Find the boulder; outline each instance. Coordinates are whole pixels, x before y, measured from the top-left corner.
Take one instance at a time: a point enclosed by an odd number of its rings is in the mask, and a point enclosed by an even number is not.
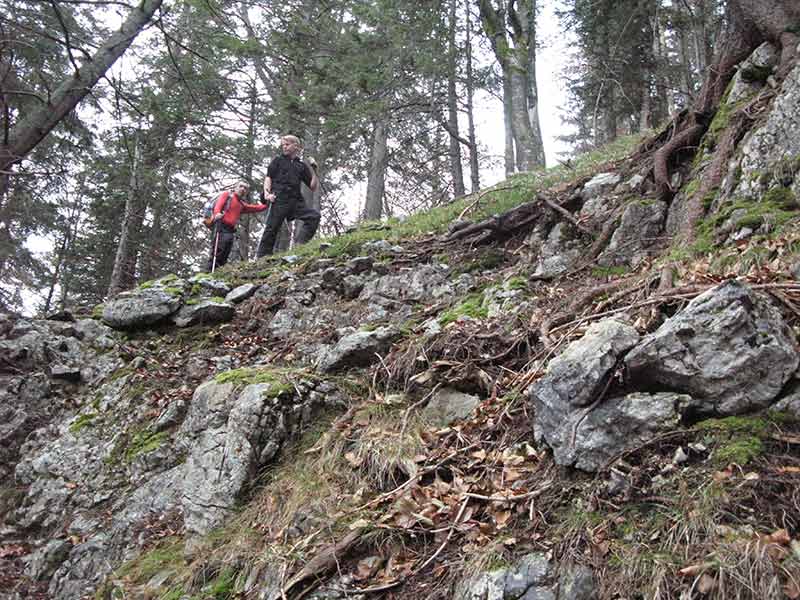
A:
[[[800,70],[799,63],[790,72],[784,80],[779,94],[773,101],[764,121],[759,121],[759,125],[746,135],[741,144],[741,160],[738,169],[732,168],[738,174],[736,187],[730,195],[731,199],[744,197],[760,200],[766,190],[778,186],[787,187],[796,199],[800,198],[800,176],[797,176],[798,168],[797,158],[800,154]]]
[[[620,223],[606,248],[598,258],[598,264],[605,266],[613,266],[626,265],[636,268],[642,261],[648,257],[651,249],[663,231],[667,207],[664,202],[656,201],[637,201],[629,204],[623,213]]]
[[[211,299],[207,299],[193,304],[186,304],[171,318],[174,324],[179,327],[187,327],[197,325],[210,325],[218,323],[230,321],[235,316],[235,309],[232,304]]]
[[[386,354],[394,341],[401,336],[401,332],[393,326],[387,326],[368,331],[359,331],[346,336],[341,339],[333,346],[324,350],[317,364],[317,369],[322,372],[330,372],[350,367],[367,366],[377,361],[379,355]]]
[[[258,290],[260,286],[252,283],[248,283],[239,286],[228,292],[225,298],[225,303],[238,304],[251,297]]]
[[[581,256],[584,246],[569,224],[558,222],[553,227],[542,244],[537,257],[532,277],[540,279],[550,279],[567,271]]]
[[[635,392],[624,396],[606,399],[590,410],[573,410],[566,414],[558,427],[549,433],[548,444],[552,447],[556,464],[573,466],[584,471],[593,472],[600,470],[615,456],[638,447],[662,433],[674,430],[680,425],[682,412],[691,402],[691,397],[680,394]]]
[[[654,389],[689,394],[693,399],[693,409],[702,414],[727,415],[741,414],[770,406],[797,369],[799,359],[793,336],[780,313],[766,297],[737,281],[728,281],[702,294],[690,302],[685,309],[667,321],[657,330],[643,339],[625,358],[629,374],[644,389]]]
[[[115,329],[126,330],[145,328],[163,321],[179,310],[183,303],[183,296],[180,292],[158,288],[145,288],[123,293],[109,300],[104,306],[102,318],[104,323]]]
[[[467,418],[480,403],[480,399],[476,396],[464,393],[448,388],[437,390],[422,412],[422,416],[425,421],[435,427],[446,427],[458,420]]]

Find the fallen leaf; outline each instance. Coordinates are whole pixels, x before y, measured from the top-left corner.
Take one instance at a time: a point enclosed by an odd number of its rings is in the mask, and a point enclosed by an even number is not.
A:
[[[718,471],[713,473],[712,477],[714,481],[719,482],[729,479],[733,476],[733,470],[729,467],[721,471]]]
[[[777,530],[770,534],[762,537],[762,542],[767,543],[773,543],[785,546],[788,546],[792,540],[787,530],[785,529]]]
[[[800,473],[800,467],[790,466],[786,466],[788,467],[780,467],[776,469],[776,472],[780,474],[791,474]]]
[[[717,584],[716,579],[707,573],[704,573],[700,578],[698,582],[697,587],[698,591],[702,594],[707,594],[716,588]]]
[[[784,595],[791,600],[796,600],[800,599],[800,583],[791,579],[783,588]]]
[[[356,573],[355,575],[356,579],[361,581],[372,578],[377,572],[383,564],[383,559],[378,556],[373,556],[362,559],[358,562],[356,568]]]
[[[511,517],[511,510],[498,510],[496,511],[492,511],[492,516],[495,522],[498,529],[502,529],[506,527]]]
[[[709,569],[713,565],[710,563],[699,563],[697,564],[691,565],[683,568],[678,571],[679,575],[687,577],[694,577],[705,571]]]

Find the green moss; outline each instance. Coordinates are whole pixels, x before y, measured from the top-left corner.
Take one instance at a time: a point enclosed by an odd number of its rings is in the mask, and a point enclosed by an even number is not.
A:
[[[151,452],[155,450],[159,447],[169,438],[169,434],[165,431],[154,433],[147,430],[142,430],[135,435],[125,453],[125,461],[130,462],[137,456]]]
[[[91,313],[91,318],[97,320],[103,319],[102,318],[105,304],[101,303],[94,306]]]
[[[208,299],[212,302],[217,303],[223,303],[225,302],[225,298],[220,296],[215,296]]]
[[[74,434],[76,434],[85,428],[89,427],[93,425],[94,421],[98,416],[98,413],[85,413],[78,416],[75,420],[69,427],[69,431]]]
[[[769,417],[751,416],[734,416],[718,419],[709,419],[696,424],[696,429],[705,432],[707,442],[714,445],[714,461],[719,466],[735,463],[741,465],[745,465],[755,458],[763,454],[765,449],[763,441],[768,437],[771,424]]]
[[[195,283],[190,290],[190,295],[195,296],[199,296],[202,292],[202,287],[199,283]]]
[[[482,272],[491,271],[496,269],[505,262],[505,255],[502,251],[496,250],[492,250],[465,260],[460,260],[452,269],[452,275],[456,276],[463,273]]]
[[[712,206],[716,200],[719,194],[719,189],[716,187],[710,190],[705,194],[701,200],[701,204],[705,210],[709,210]]]
[[[688,199],[695,194],[699,188],[700,184],[700,180],[695,178],[690,181],[684,188],[684,194]]]
[[[244,386],[254,384],[267,384],[270,386],[265,392],[265,397],[275,397],[292,392],[295,388],[287,378],[287,370],[263,368],[263,369],[247,367],[220,373],[215,377],[215,381],[220,384],[231,383]],[[308,377],[307,373],[302,376]]]
[[[135,584],[144,584],[157,574],[163,571],[179,571],[183,569],[185,561],[183,552],[184,546],[183,540],[179,538],[168,538],[160,544],[119,568],[112,579],[120,579],[124,578]]]
[[[611,278],[623,276],[629,272],[629,267],[625,266],[609,266],[605,267],[599,266],[592,269],[592,276],[599,278]]]
[[[797,200],[793,191],[786,187],[778,186],[770,189],[765,193],[762,199],[762,202],[776,207],[785,211],[793,211],[798,209]]]
[[[511,291],[517,290],[522,291],[526,291],[528,288],[528,279],[524,277],[519,276],[515,276],[508,279],[503,285],[504,288]]]
[[[197,298],[191,298],[185,301],[185,305],[190,306],[196,305],[200,303],[201,300]]]
[[[714,453],[714,460],[719,465],[725,465],[733,463],[743,466],[764,453],[764,445],[760,438],[753,436],[744,436],[739,438],[733,439],[727,443],[719,446]]]
[[[488,308],[483,305],[484,296],[482,292],[475,294],[471,294],[462,302],[458,305],[444,312],[440,315],[438,320],[441,325],[446,325],[457,320],[460,317],[464,316],[476,319],[485,319],[488,315]]]
[[[172,296],[180,296],[183,294],[183,290],[181,288],[173,287],[166,287],[162,290]]]

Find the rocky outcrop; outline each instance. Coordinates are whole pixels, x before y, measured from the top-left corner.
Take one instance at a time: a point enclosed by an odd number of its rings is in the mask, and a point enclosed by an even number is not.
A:
[[[579,566],[572,566],[560,568],[543,553],[535,553],[524,556],[511,566],[479,574],[458,583],[452,596],[453,600],[591,600],[597,597],[593,574],[590,568]]]
[[[742,284],[731,281],[710,290],[696,298],[653,333],[641,339],[631,326],[612,320],[602,321],[590,327],[582,338],[570,344],[563,353],[551,361],[546,374],[528,390],[534,405],[534,437],[551,447],[557,463],[591,471],[599,470],[614,456],[648,441],[660,433],[674,429],[682,420],[708,416],[735,415],[757,411],[774,405],[783,388],[797,370],[799,357],[793,338],[779,312],[766,298]],[[638,390],[621,396],[614,391],[626,387]],[[787,398],[784,403],[790,411],[794,405],[792,398]],[[629,381],[621,381],[625,371]]]
[[[657,201],[638,201],[630,203],[625,209],[619,225],[614,232],[608,245],[598,258],[598,264],[605,266],[612,266],[625,265],[635,268],[650,255],[655,244],[663,234],[664,224],[667,211],[667,207],[665,203]]]

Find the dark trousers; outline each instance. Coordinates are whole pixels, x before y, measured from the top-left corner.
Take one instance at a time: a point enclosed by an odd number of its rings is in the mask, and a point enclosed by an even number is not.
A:
[[[233,245],[235,229],[219,221],[212,230],[211,248],[206,271],[211,273],[212,267],[215,269],[225,265],[227,262]],[[216,251],[216,261],[214,260]]]
[[[303,220],[302,228],[295,241],[298,245],[308,242],[316,233],[321,217],[319,211],[308,207],[302,199],[286,199],[278,198],[272,204],[257,252],[257,258],[272,254],[278,233],[285,220]]]

